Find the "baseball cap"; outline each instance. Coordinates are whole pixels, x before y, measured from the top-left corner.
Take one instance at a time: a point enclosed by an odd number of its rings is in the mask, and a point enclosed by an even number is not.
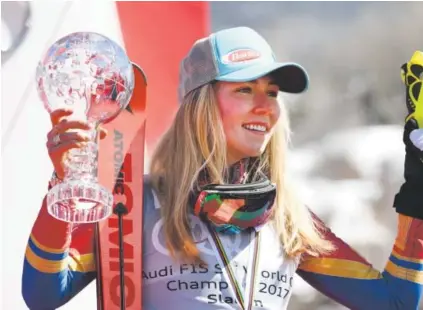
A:
[[[293,93],[300,93],[306,90],[308,86],[308,75],[304,68],[297,63],[289,62],[278,62],[270,46],[264,38],[253,29],[246,27],[236,27],[219,31],[212,34],[195,42],[188,54],[182,61],[180,65],[179,88],[179,97],[180,103],[188,93],[197,88],[214,80],[232,82],[243,82],[257,79],[271,73],[282,92]]]

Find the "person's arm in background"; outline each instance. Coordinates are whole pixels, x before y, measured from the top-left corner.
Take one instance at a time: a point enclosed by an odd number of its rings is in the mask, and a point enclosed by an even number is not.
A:
[[[318,257],[304,257],[298,269],[298,274],[315,288],[336,301],[352,309],[382,309],[387,310],[418,309],[423,287],[423,80],[423,53],[416,52],[409,63],[403,65],[403,80],[407,88],[406,103],[409,114],[407,118],[403,138],[406,148],[406,154],[404,170],[405,181],[395,199],[394,206],[399,214],[397,237],[392,251],[384,271],[380,273],[345,243],[327,229],[325,233],[327,239],[332,240],[337,249],[329,255]]]

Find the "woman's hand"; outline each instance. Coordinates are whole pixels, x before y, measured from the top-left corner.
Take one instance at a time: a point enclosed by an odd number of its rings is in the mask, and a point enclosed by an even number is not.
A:
[[[90,131],[95,130],[89,123],[79,120],[73,120],[69,119],[73,112],[67,109],[59,109],[54,111],[50,114],[52,125],[52,129],[47,135],[47,142],[46,144],[48,152],[58,178],[62,180],[65,175],[65,163],[71,149],[79,149],[84,147],[90,139]],[[98,128],[100,139],[105,138],[107,134],[106,130],[100,127]]]
[[[406,63],[401,67],[402,71],[401,77],[405,86],[406,94],[405,99],[405,103],[409,113],[406,119],[403,135],[403,139],[405,147],[404,177],[405,181],[401,187],[399,193],[396,194],[394,204],[397,212],[411,217],[418,218],[423,220],[423,193],[422,189],[423,183],[423,53],[420,51],[415,52],[410,61]]]
[[[406,106],[409,114],[406,119],[403,141],[404,141],[406,148],[405,179],[417,179],[420,183],[423,179],[423,95],[423,52],[419,51],[416,51],[408,62],[401,66],[401,76],[402,80],[405,85],[406,94],[405,99]]]

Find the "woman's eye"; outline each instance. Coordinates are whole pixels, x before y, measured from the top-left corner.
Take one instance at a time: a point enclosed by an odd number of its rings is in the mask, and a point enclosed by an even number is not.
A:
[[[238,88],[236,91],[241,93],[245,93],[248,94],[252,92],[252,91],[251,87],[241,87],[242,88]]]
[[[271,97],[277,97],[278,93],[277,91],[268,91],[268,95]]]

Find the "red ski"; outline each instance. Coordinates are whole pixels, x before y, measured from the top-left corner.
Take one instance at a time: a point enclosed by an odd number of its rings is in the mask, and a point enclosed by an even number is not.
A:
[[[108,136],[100,142],[99,163],[99,181],[114,193],[114,214],[109,218],[97,224],[96,232],[97,264],[97,305],[99,310],[142,310],[142,289],[141,285],[142,251],[142,218],[143,196],[144,154],[146,113],[146,78],[142,69],[134,64],[135,85],[133,94],[127,109],[123,110],[114,120],[103,126],[108,132]]]

